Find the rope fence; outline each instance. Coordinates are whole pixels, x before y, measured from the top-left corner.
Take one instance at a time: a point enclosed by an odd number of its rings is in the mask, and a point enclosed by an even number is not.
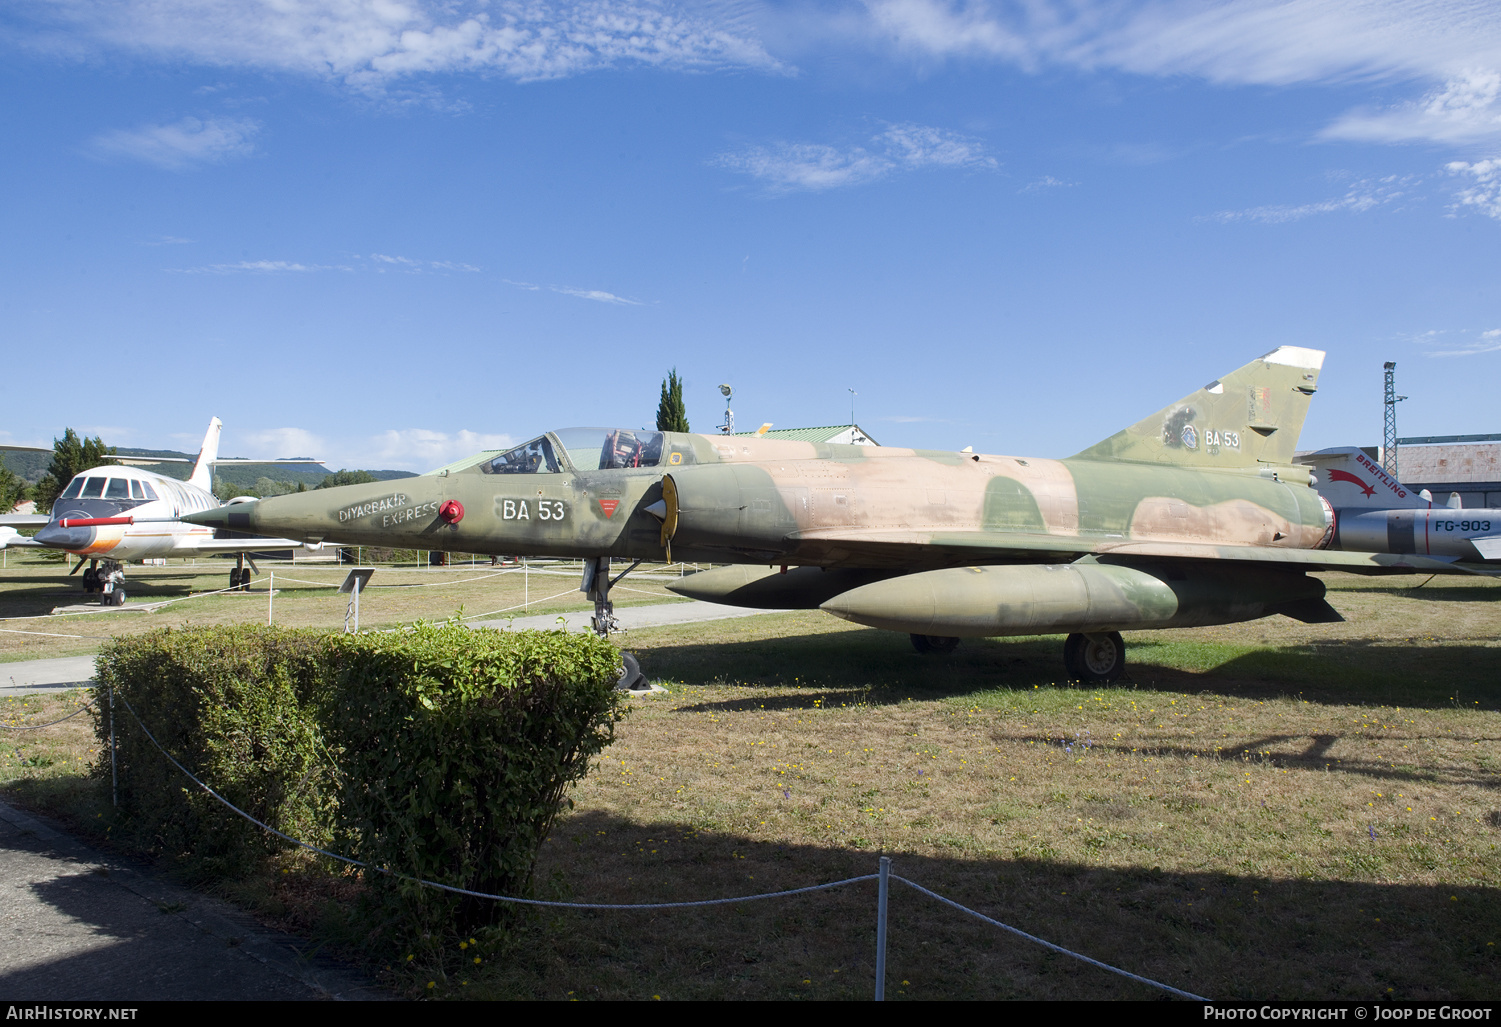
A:
[[[186,777],[230,811],[263,830],[301,848],[341,862],[422,886],[468,897],[520,905],[588,910],[656,910],[707,907],[783,898],[835,889],[872,880],[878,880],[877,936],[875,1000],[884,1000],[889,881],[895,880],[939,902],[1049,950],[1187,1000],[1207,1003],[1209,999],[1118,968],[1035,936],[987,916],[912,881],[891,873],[891,857],[881,856],[878,872],[794,889],[723,898],[651,903],[589,903],[534,899],[485,893],[429,881],[322,849],[277,830],[235,806],[182,765],[156,739],[125,697],[119,696],[121,702],[153,746]],[[113,717],[111,713],[111,752],[113,757]],[[115,697],[111,689],[110,706],[112,712]]]
[[[71,713],[59,719],[46,724],[34,725],[20,725],[0,724],[0,729],[18,731],[25,731],[38,730],[57,725],[69,720],[94,706],[94,702],[92,700]]]

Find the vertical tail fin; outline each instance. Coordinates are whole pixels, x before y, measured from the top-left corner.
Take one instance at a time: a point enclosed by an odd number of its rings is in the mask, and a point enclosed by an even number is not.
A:
[[[1372,455],[1357,448],[1336,448],[1318,451],[1304,456],[1300,461],[1314,468],[1317,491],[1336,509],[1363,509],[1415,508],[1429,505],[1406,487],[1386,473]]]
[[[1075,459],[1124,461],[1207,468],[1255,470],[1263,465],[1290,465],[1325,355],[1320,351],[1285,345],[1212,383],[1172,405],[1076,455]]]
[[[211,492],[213,487],[212,479],[214,463],[217,459],[222,422],[215,416],[210,422],[192,472],[188,480],[189,485]]]

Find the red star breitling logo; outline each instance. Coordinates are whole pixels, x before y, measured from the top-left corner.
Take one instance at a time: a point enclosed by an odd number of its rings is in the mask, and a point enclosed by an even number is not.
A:
[[[1356,476],[1347,472],[1340,470],[1334,469],[1329,472],[1329,476],[1332,481],[1343,481],[1352,483],[1358,486],[1366,497],[1370,497],[1374,495],[1374,488],[1368,485],[1362,480]]]

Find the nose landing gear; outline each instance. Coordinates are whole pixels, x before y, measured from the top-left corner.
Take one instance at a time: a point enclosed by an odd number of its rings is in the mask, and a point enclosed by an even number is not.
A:
[[[613,612],[613,604],[609,598],[609,589],[641,563],[639,559],[612,580],[610,576],[610,557],[600,557],[585,561],[583,577],[580,588],[594,603],[595,611],[590,623],[595,633],[603,638],[613,631],[619,630],[620,626]],[[639,690],[649,687],[636,659],[630,652],[622,652],[622,666],[616,686],[620,690]]]
[[[127,595],[124,589],[125,579],[123,564],[114,560],[98,561],[97,569],[93,566],[85,574],[85,591],[89,590],[89,573],[93,575],[94,590],[102,593],[102,605],[123,607]]]

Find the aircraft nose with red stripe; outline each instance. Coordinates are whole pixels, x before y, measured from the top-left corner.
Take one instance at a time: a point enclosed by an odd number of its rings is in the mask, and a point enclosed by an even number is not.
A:
[[[151,501],[140,488],[140,484],[124,477],[106,477],[102,474],[91,477],[78,476],[54,505],[52,519],[35,534],[35,542],[48,547],[62,549],[81,555],[96,555],[113,549],[123,535],[119,528],[131,524],[133,511]]]

